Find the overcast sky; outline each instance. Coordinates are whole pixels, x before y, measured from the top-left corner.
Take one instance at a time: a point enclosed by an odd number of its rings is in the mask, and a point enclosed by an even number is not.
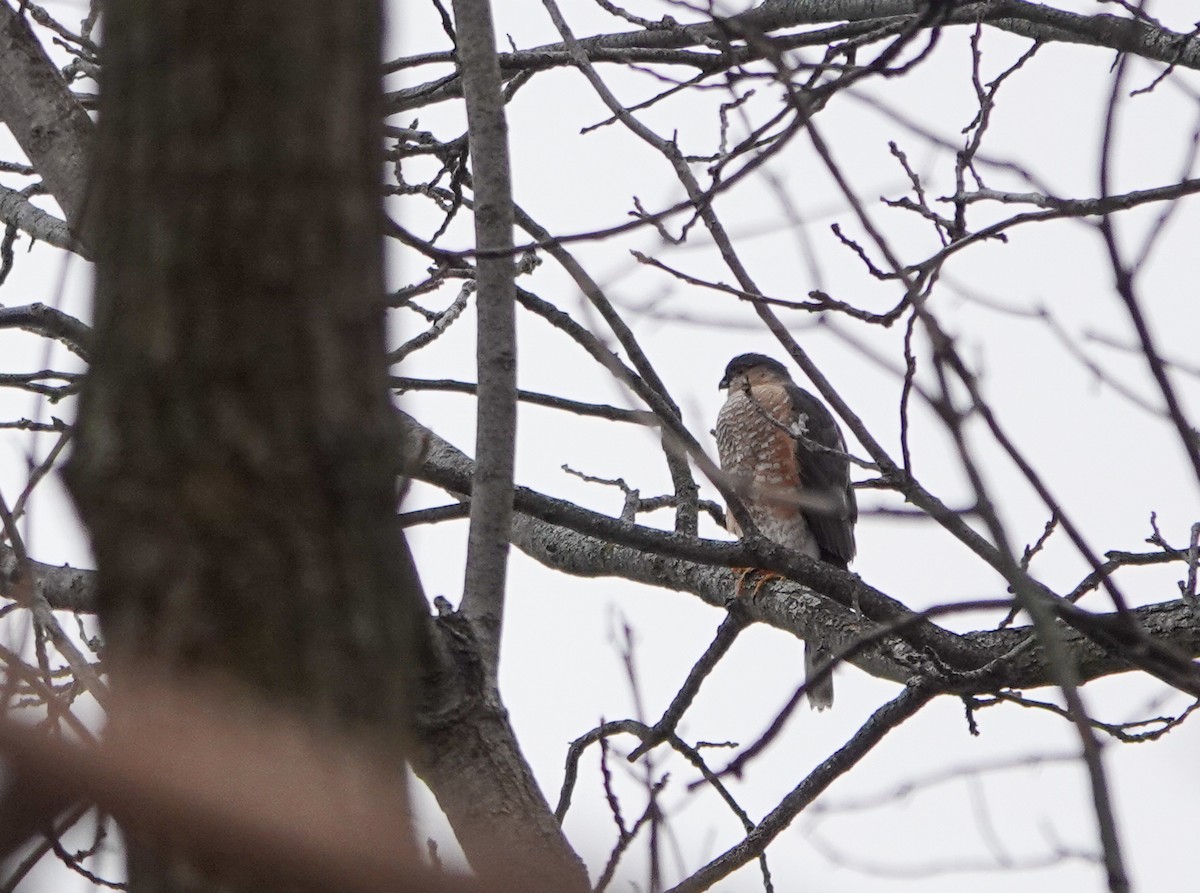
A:
[[[1133,343],[1096,230],[1085,221],[1014,228],[1007,241],[974,246],[947,264],[933,309],[978,371],[1003,423],[1096,549],[1144,550],[1152,511],[1166,536],[1181,545],[1198,513],[1194,480],[1168,422],[1097,381],[1032,313],[1041,307],[1110,374],[1155,407],[1161,403],[1139,358],[1084,339],[1087,332]],[[1009,706],[981,712],[979,737],[970,737],[960,701],[942,697],[896,731],[783,833],[769,852],[778,890],[863,891],[1057,889],[1102,889],[1104,876],[1095,863],[1054,854],[1097,851],[1095,828],[1074,732],[1056,716]],[[648,722],[657,718],[721,622],[721,613],[691,596],[614,580],[569,579],[513,554],[501,686],[520,740],[551,803],[557,798],[567,743],[602,721],[635,715],[618,641],[626,623],[633,631],[640,691]],[[585,232],[626,222],[636,195],[649,210],[669,206],[684,195],[666,163],[616,126],[579,134],[608,115],[577,72],[559,69],[536,76],[509,106],[516,200],[553,233]],[[572,248],[622,311],[683,410],[686,423],[715,456],[709,434],[722,398],[716,386],[727,360],[747,350],[785,356],[748,307],[725,295],[685,286],[632,260],[632,248],[703,278],[733,281],[699,227],[684,246],[666,246],[651,229]],[[896,140],[935,196],[952,192],[953,156],[894,119],[887,110],[957,146],[975,111],[967,28],[947,29],[931,58],[903,78],[865,83],[854,96],[841,95],[815,119],[857,194],[906,260],[921,259],[937,245],[933,230],[913,215],[877,203],[906,193],[908,181],[887,147]],[[897,285],[876,283],[828,230],[834,221],[857,233],[849,208],[803,138],[767,165],[769,175],[744,184],[716,206],[757,282],[767,295],[799,301],[814,287],[877,312],[897,302]],[[1099,194],[1098,149],[1113,57],[1105,49],[1047,45],[1003,87],[982,155],[1021,166],[1060,197],[1087,198]],[[1183,834],[1200,784],[1195,768],[1197,727],[1187,723],[1159,742],[1106,748],[1126,855],[1137,887],[1172,887],[1195,870]],[[657,438],[645,430],[522,406],[517,455],[518,482],[616,515],[620,492],[572,477],[561,466],[603,478],[622,477],[646,496],[671,490]],[[1004,583],[934,523],[872,516],[869,509],[898,501],[875,491],[860,493],[859,558],[851,568],[871,584],[916,609],[957,599],[1005,597]],[[777,630],[746,630],[704,688],[680,730],[687,740],[750,742],[762,731],[802,678],[801,643]],[[759,819],[899,689],[853,668],[841,668],[833,711],[796,714],[783,736],[730,787],[752,818]],[[1199,78],[1181,71],[1152,92],[1121,104],[1113,191],[1161,186],[1178,180],[1197,127]],[[875,365],[830,329],[852,333],[899,366],[901,333],[794,314],[784,318],[824,373],[885,446],[897,452],[899,378]],[[1162,354],[1196,365],[1195,249],[1199,218],[1193,201],[1182,202],[1138,281]],[[714,795],[686,790],[695,770],[656,751],[656,771],[671,771],[666,879],[671,884],[741,839],[741,827]],[[519,316],[521,387],[578,399],[637,406],[609,375],[543,320]],[[87,319],[87,264],[21,241],[15,270],[0,292],[5,305],[47,301]],[[29,547],[38,560],[88,564],[85,542],[56,479],[41,487],[30,508]],[[614,841],[594,749],[583,762],[566,830],[596,877]],[[1114,722],[1180,711],[1188,700],[1152,681],[1126,674],[1091,684],[1083,692],[1095,715]],[[1013,467],[979,437],[981,464],[1014,542],[1036,540],[1049,515]],[[969,489],[934,415],[921,407],[913,416],[914,470],[925,486],[952,506],[967,504]],[[451,522],[409,533],[427,592],[458,601],[467,523]],[[728,97],[709,93],[664,103],[643,116],[663,136],[677,131],[684,152],[709,153],[717,145],[716,106]],[[470,308],[439,340],[404,364],[405,375],[472,380],[475,330]],[[473,401],[459,395],[408,395],[401,405],[458,447],[473,451]],[[389,57],[447,48],[432,6],[393,3]],[[501,43],[529,48],[558,39],[541,4],[506,0],[495,7]],[[569,279],[547,259],[523,284],[610,340]],[[72,367],[63,349],[0,330],[0,372]],[[24,486],[28,450],[46,451],[54,441],[0,430],[0,486],[9,499]],[[1047,585],[1067,590],[1086,573],[1084,562],[1056,535],[1032,568]],[[1139,569],[1122,580],[1137,605],[1172,599],[1180,569]],[[460,104],[445,103],[392,119],[451,138],[464,128]],[[585,0],[562,5],[578,37],[629,28]],[[993,76],[1021,56],[1029,41],[985,30],[985,72]],[[628,105],[663,88],[650,76],[600,69]],[[72,413],[0,390],[4,419]],[[1131,213],[1119,229],[1131,255],[1160,208]],[[392,252],[392,287],[422,279],[423,259]],[[613,889],[644,889],[644,850],[636,847]],[[425,825],[445,856],[455,849],[450,831],[423,795]],[[648,18],[694,16],[677,5],[645,1],[631,9]],[[984,168],[991,187],[1030,192],[1030,185],[1001,170]],[[432,226],[411,201],[390,206],[424,236]],[[758,868],[752,864],[715,889],[755,890]],[[1175,376],[1193,420],[1200,411],[1196,377]],[[642,811],[637,787],[615,766],[629,817]],[[1135,62],[1127,75],[1130,89],[1151,83],[1160,68]],[[1175,3],[1150,9],[1183,31],[1193,26]],[[416,484],[410,507],[445,504],[445,495]],[[954,629],[988,628],[999,618],[973,615],[945,620]],[[760,118],[776,95],[765,82],[745,109]],[[395,343],[420,331],[419,317],[396,318]],[[469,247],[471,233],[459,223],[444,238],[447,247]],[[1008,216],[1014,209],[980,207],[972,225]],[[1113,14],[1116,6],[1081,1],[1057,6]],[[436,310],[454,297],[449,290],[426,300]],[[24,889],[59,883],[44,871]],[[668,512],[640,519],[669,527]],[[73,23],[66,3],[47,6]],[[4,133],[5,159],[20,157]],[[387,85],[417,82],[413,71]],[[704,535],[727,536],[709,522]]]
[[[976,246],[947,265],[935,310],[979,370],[1005,425],[1097,549],[1143,550],[1151,511],[1178,542],[1196,518],[1196,488],[1168,423],[1115,394],[1067,356],[1042,321],[986,308],[970,296],[1025,312],[1045,306],[1073,339],[1094,331],[1130,344],[1132,335],[1094,227],[1070,221],[1011,231],[1008,243]],[[939,873],[949,867],[1052,863],[1057,850],[1096,852],[1095,831],[1083,771],[1077,762],[1045,764],[960,778],[868,810],[841,812],[842,806],[957,767],[981,767],[1077,753],[1076,739],[1061,719],[1012,707],[983,712],[980,738],[969,737],[960,702],[942,698],[896,732],[779,839],[770,852],[780,890],[958,890],[966,880],[978,889],[1100,888],[1104,877],[1094,864],[1070,860],[1038,872]],[[661,712],[721,619],[692,597],[610,580],[571,580],[515,556],[503,667],[504,693],[523,743],[552,801],[559,787],[565,743],[598,722],[634,712],[613,631],[626,621],[635,629],[643,697],[651,720]],[[578,73],[559,69],[533,79],[509,107],[517,201],[552,232],[583,232],[624,222],[637,195],[648,209],[666,207],[684,195],[664,161],[616,127],[578,133],[609,116]],[[632,247],[700,277],[733,281],[701,232],[676,249],[646,231],[574,249],[621,307],[697,433],[705,443],[722,398],[715,386],[729,358],[748,349],[784,356],[748,308],[723,295],[684,287],[630,259]],[[888,118],[882,104],[957,146],[976,106],[970,83],[969,28],[948,29],[932,58],[905,78],[863,86],[860,99],[842,96],[816,117],[819,128],[874,218],[911,260],[931,251],[935,234],[912,215],[878,206],[877,197],[903,195],[907,183],[887,144],[896,140],[937,196],[952,192],[953,157]],[[829,222],[853,227],[852,214],[802,139],[768,168],[776,180],[751,182],[717,205],[753,275],[768,295],[799,300],[815,286],[874,311],[892,306],[897,287],[877,284],[829,233]],[[1098,152],[1112,54],[1089,47],[1047,46],[1002,88],[983,155],[1020,165],[1062,197],[1087,198],[1099,193]],[[525,407],[519,435],[519,482],[616,513],[621,495],[563,474],[562,463],[600,478],[622,476],[646,495],[670,491],[653,435]],[[1195,752],[1195,730],[1186,725],[1159,743],[1107,749],[1130,865],[1138,885],[1172,884],[1186,863],[1172,841],[1197,780],[1180,762]],[[1004,583],[934,524],[866,516],[859,526],[858,574],[916,609],[951,599],[1004,596]],[[685,738],[752,741],[801,678],[799,643],[771,629],[751,629],[734,647],[687,716]],[[801,713],[734,791],[756,819],[849,736],[897,688],[848,668],[837,673],[837,706],[825,714]],[[1197,117],[1196,101],[1168,83],[1122,106],[1114,190],[1152,187],[1179,179]],[[1198,216],[1185,201],[1139,281],[1165,355],[1190,360],[1198,324],[1191,260]],[[876,435],[896,445],[898,381],[802,315],[793,315],[794,334]],[[533,390],[635,406],[607,375],[538,319],[521,318],[520,384]],[[685,871],[721,852],[741,835],[737,823],[712,796],[686,796],[676,784],[668,798]],[[1116,722],[1183,708],[1187,701],[1151,682],[1125,675],[1089,685],[1084,693],[1098,716]],[[997,451],[982,443],[983,466],[1014,541],[1033,542],[1048,513]],[[945,435],[924,411],[914,434],[915,469],[924,483],[951,505],[965,505],[968,492]],[[567,830],[596,871],[613,840],[594,758],[583,771]],[[465,522],[411,533],[428,589],[454,599],[459,589]],[[677,132],[685,153],[713,150],[717,98],[666,103],[643,117],[663,135]],[[474,336],[469,312],[444,338],[409,362],[409,375],[469,377]],[[468,398],[413,396],[403,405],[467,452],[474,441]],[[558,39],[539,4],[500,3],[497,31],[523,49]],[[524,284],[603,332],[572,284],[548,262]],[[1094,359],[1155,406],[1153,385],[1138,358],[1085,343]],[[1051,586],[1070,587],[1085,573],[1080,558],[1058,537],[1033,567]],[[1124,582],[1139,604],[1170,599],[1179,570],[1141,570]],[[1025,51],[1029,42],[988,29],[984,34],[985,75],[997,74]],[[431,9],[413,8],[405,37],[411,53],[446,47]],[[577,36],[628,29],[587,2],[563,8]],[[662,88],[652,78],[599,69],[628,105]],[[449,103],[420,111],[420,125],[445,137],[462,131],[461,108]],[[900,363],[899,334],[846,327]],[[1158,211],[1152,208],[1121,227],[1133,248]],[[642,17],[688,16],[676,5],[645,3],[632,8]],[[758,870],[752,864],[718,889],[753,890]],[[985,168],[991,187],[1030,192],[1029,184]],[[774,197],[782,184],[805,224],[797,229]],[[1158,69],[1135,63],[1129,73],[1130,88],[1150,83]],[[946,621],[958,629],[986,628],[988,621],[973,615]],[[1012,212],[981,207],[975,226]],[[1197,381],[1179,377],[1194,413]],[[413,282],[424,268],[416,258],[399,279]],[[686,783],[695,773],[678,760],[672,777]],[[466,230],[452,233],[447,245],[468,246]],[[864,507],[895,500],[864,492]],[[1112,12],[1093,3],[1075,3],[1080,12]],[[804,239],[814,247],[816,268],[805,262]],[[413,499],[445,500],[417,489]],[[671,524],[666,513],[644,522]]]

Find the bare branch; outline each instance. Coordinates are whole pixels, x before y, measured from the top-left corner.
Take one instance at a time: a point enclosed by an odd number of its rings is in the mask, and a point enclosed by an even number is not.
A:
[[[632,410],[604,404],[587,403],[562,397],[523,390],[517,390],[517,400],[531,404],[561,410],[583,416],[650,426],[657,425],[656,416],[652,413],[642,410]],[[478,391],[475,383],[449,380],[418,379],[393,376],[390,383],[400,393],[411,391],[434,391],[460,393],[473,395]]]
[[[931,693],[919,683],[913,683],[897,697],[878,709],[845,745],[823,762],[805,779],[783,798],[781,802],[739,843],[673,888],[667,893],[697,893],[709,887],[765,851],[768,845],[821,793],[839,777],[851,769],[889,733],[919,711],[931,699]]]
[[[92,226],[84,218],[92,139],[94,127],[88,115],[73,97],[67,85],[37,39],[25,17],[11,8],[8,3],[0,3],[0,116],[66,215],[67,225],[87,245],[94,241],[89,234]]]
[[[478,378],[476,466],[473,484],[466,570],[461,610],[477,629],[487,675],[495,682],[498,672],[511,518],[516,420],[516,346],[514,320],[513,206],[505,115],[489,0],[454,0],[458,50],[465,95],[474,175],[476,244],[481,253],[477,269],[477,360]]]
[[[89,359],[92,337],[92,331],[90,327],[71,316],[55,308],[39,303],[25,306],[11,307],[0,307],[0,329],[9,328],[18,328],[58,340],[83,359]]]
[[[33,238],[59,248],[74,251],[86,258],[90,257],[87,252],[71,232],[66,222],[34,205],[22,192],[0,186],[0,220],[13,225]]]

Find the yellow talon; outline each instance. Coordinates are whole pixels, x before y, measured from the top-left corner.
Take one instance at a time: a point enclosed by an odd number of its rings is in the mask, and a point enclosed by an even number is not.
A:
[[[751,567],[733,569],[737,579],[734,597],[739,598],[745,597],[744,589],[749,578],[756,575],[760,577],[755,583],[749,596],[750,600],[756,598],[762,588],[773,579],[784,579],[780,574]]]

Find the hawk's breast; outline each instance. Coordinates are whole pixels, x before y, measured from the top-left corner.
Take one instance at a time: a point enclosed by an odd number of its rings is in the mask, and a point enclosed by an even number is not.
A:
[[[772,540],[816,558],[819,552],[801,512],[800,498],[803,488],[796,448],[796,435],[801,433],[800,420],[787,390],[782,385],[760,384],[747,389],[733,386],[717,418],[716,437],[721,465],[762,534]],[[736,522],[730,517],[729,530],[740,535]]]

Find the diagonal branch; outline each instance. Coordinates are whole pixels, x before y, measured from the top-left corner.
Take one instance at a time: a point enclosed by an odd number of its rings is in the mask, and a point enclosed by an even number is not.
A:
[[[65,214],[68,227],[86,244],[92,243],[84,216],[94,126],[34,34],[27,19],[4,2],[0,2],[0,116]]]
[[[0,220],[16,227],[35,239],[59,248],[76,251],[84,257],[89,258],[88,254],[71,233],[69,228],[65,222],[33,204],[27,196],[20,191],[0,186]]]
[[[763,853],[767,847],[795,818],[839,777],[849,771],[889,733],[917,713],[933,697],[933,692],[922,683],[916,682],[909,685],[900,695],[877,710],[848,742],[822,763],[784,798],[743,840],[672,889],[667,893],[699,893]]]

